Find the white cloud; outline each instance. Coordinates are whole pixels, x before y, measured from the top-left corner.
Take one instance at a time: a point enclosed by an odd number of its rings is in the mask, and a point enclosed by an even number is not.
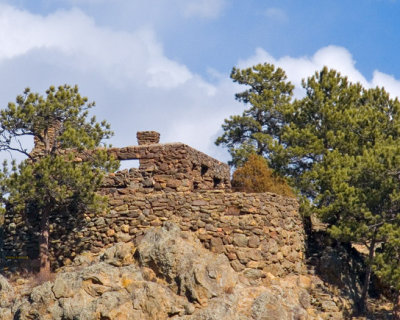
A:
[[[306,79],[317,71],[320,71],[325,65],[338,71],[343,75],[347,76],[352,82],[358,82],[367,88],[378,86],[383,86],[393,96],[400,96],[400,81],[391,76],[378,71],[374,72],[372,79],[369,82],[365,77],[355,66],[356,63],[348,50],[342,47],[332,45],[319,49],[312,57],[294,57],[286,56],[279,58],[275,58],[266,51],[260,48],[256,49],[255,54],[247,59],[238,61],[238,66],[242,68],[251,66],[260,63],[268,62],[280,67],[285,70],[289,80],[296,86],[295,94],[298,98],[305,93],[301,88],[301,83],[302,79]]]
[[[0,82],[4,84],[0,89],[0,103],[3,107],[27,86],[31,86],[32,90],[42,92],[51,84],[76,83],[80,86],[82,93],[97,101],[98,107],[95,111],[99,119],[105,118],[110,122],[116,134],[112,141],[114,145],[130,145],[136,143],[135,135],[137,130],[159,130],[162,134],[162,142],[181,141],[210,154],[221,154],[213,144],[213,140],[225,117],[240,110],[241,106],[233,100],[234,87],[228,78],[220,79],[211,84],[189,70],[186,66],[166,57],[162,45],[150,28],[142,28],[132,32],[114,31],[108,28],[98,26],[95,21],[78,9],[58,11],[45,17],[0,4]],[[225,150],[221,156],[226,160],[227,156]]]
[[[129,12],[129,17],[133,20],[138,20],[142,23],[158,24],[160,21],[165,22],[170,22],[178,19],[197,18],[215,19],[222,13],[227,4],[227,0],[140,0],[90,0],[36,0],[39,1],[56,2],[71,6],[78,6],[82,8],[102,8],[100,9],[109,8],[105,11],[106,15],[108,10],[113,12],[117,7],[117,12]],[[124,17],[124,14],[119,15]],[[11,2],[13,0],[7,0]]]
[[[194,73],[186,66],[166,56],[161,42],[151,27],[136,28],[131,32],[113,30],[97,24],[95,20],[78,9],[62,10],[43,16],[0,4],[0,92],[0,106],[4,106],[27,86],[31,86],[32,90],[42,92],[51,84],[76,83],[80,86],[81,92],[97,102],[96,114],[99,119],[106,118],[111,124],[116,134],[111,143],[118,146],[135,144],[137,130],[156,130],[160,132],[162,142],[181,141],[222,160],[229,160],[226,151],[213,145],[213,141],[221,132],[221,125],[226,117],[242,112],[244,106],[234,100],[234,93],[244,89],[231,81],[226,74],[222,75],[214,70],[209,70],[212,83]],[[354,59],[344,47],[329,46],[318,50],[312,57],[274,57],[262,48],[257,49],[253,56],[238,62],[238,66],[243,68],[257,63],[270,62],[283,68],[292,82],[299,88],[302,80],[327,65],[350,77],[351,81],[359,81],[368,86],[383,85],[393,94],[400,95],[400,82],[390,75],[375,71],[372,80],[368,81],[356,68]],[[214,9],[208,12],[219,12],[221,3],[216,7],[210,1],[192,0],[185,2],[181,0],[172,0],[180,5],[178,10],[184,10],[188,4],[203,4]],[[297,89],[296,94],[301,95],[301,89]],[[200,16],[199,11],[191,12]]]
[[[69,2],[77,5],[82,4],[87,4],[85,3],[94,4],[102,4],[108,1],[109,0],[66,0]]]
[[[288,21],[288,17],[285,11],[279,8],[267,8],[265,12],[265,16],[270,19],[275,20],[280,22],[284,22]]]
[[[215,18],[219,16],[221,12],[224,8],[226,4],[225,0],[185,0],[184,3],[185,3],[183,11],[186,17],[191,17],[196,16],[204,18]]]
[[[381,87],[383,86],[392,96],[396,96],[400,98],[400,81],[394,78],[394,76],[383,73],[376,70],[375,70],[373,74],[373,77],[371,82],[371,86],[375,87],[377,86]]]
[[[336,70],[349,77],[349,79],[356,82],[360,82],[365,85],[367,81],[355,67],[355,62],[349,52],[345,48],[336,46],[327,46],[319,50],[311,57],[295,57],[285,56],[277,59],[261,48],[256,49],[255,54],[248,59],[239,61],[239,67],[247,67],[259,63],[268,62],[280,67],[285,70],[290,80],[297,86],[301,86],[301,80],[313,75],[317,71],[321,70],[325,66],[336,69]]]
[[[356,61],[354,61],[352,56],[350,52],[346,49],[342,47],[334,46],[329,46],[321,49],[316,52],[312,58],[312,62],[321,69],[324,66],[328,66],[335,69],[345,75],[348,76],[351,81],[355,82],[359,82],[364,85],[369,86],[364,76],[356,69],[355,65]]]
[[[96,26],[93,20],[77,9],[73,9],[69,11],[59,11],[46,17],[43,17],[15,9],[9,6],[0,5],[0,60],[26,54],[30,51],[39,49],[53,49],[69,57],[63,63],[74,67],[78,67],[88,70],[101,70],[111,81],[117,83],[127,78],[133,81],[145,82],[153,87],[173,87],[181,84],[193,77],[187,68],[165,57],[161,45],[156,39],[152,31],[148,29],[139,30],[133,33],[117,32]]]

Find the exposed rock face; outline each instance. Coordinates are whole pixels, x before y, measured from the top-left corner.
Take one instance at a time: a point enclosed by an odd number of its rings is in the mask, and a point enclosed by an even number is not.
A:
[[[148,230],[135,247],[132,242],[115,244],[96,257],[91,253],[77,257],[71,266],[65,267],[58,272],[54,281],[44,283],[28,291],[26,295],[15,298],[13,289],[4,278],[0,277],[0,319],[58,319],[63,320],[72,319],[135,319],[152,320],[158,319],[193,320],[214,320],[318,319],[310,310],[309,280],[303,276],[292,275],[284,278],[276,278],[270,274],[254,277],[253,272],[239,274],[231,266],[226,255],[213,253],[203,247],[198,239],[188,232],[183,232],[173,223],[164,223],[164,226]]]
[[[230,266],[228,259],[223,255],[216,255],[205,249],[201,246],[199,241],[190,240],[194,245],[188,245],[188,241],[189,235],[181,233],[179,228],[175,225],[171,223],[166,223],[162,229],[152,230],[147,233],[139,245],[136,252],[139,262],[143,266],[151,268],[159,277],[164,278],[176,295],[177,294],[187,297],[191,302],[206,306],[209,299],[223,295],[225,291],[230,290],[235,287],[238,281],[238,276]]]
[[[14,291],[12,287],[8,282],[7,279],[0,275],[0,319],[12,319],[11,307],[13,299],[14,299]]]

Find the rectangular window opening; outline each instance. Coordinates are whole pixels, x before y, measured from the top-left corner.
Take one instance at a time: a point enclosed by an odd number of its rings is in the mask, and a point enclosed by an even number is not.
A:
[[[128,160],[120,160],[120,166],[119,171],[121,171],[125,169],[130,170],[128,169],[134,168],[138,169],[139,167],[139,159],[132,159]]]

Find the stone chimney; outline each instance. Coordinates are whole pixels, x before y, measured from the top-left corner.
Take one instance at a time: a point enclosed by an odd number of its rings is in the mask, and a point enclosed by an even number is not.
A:
[[[55,120],[53,124],[53,125],[49,126],[47,136],[48,134],[48,138],[50,145],[49,147],[51,148],[53,147],[57,137],[56,135],[59,135],[62,125],[61,121]],[[45,148],[45,146],[43,142],[39,140],[35,135],[34,138],[34,146],[30,154],[32,157],[36,157],[44,154]]]
[[[142,132],[137,132],[137,137],[138,143],[139,145],[158,144],[160,139],[160,135],[158,132],[152,131],[140,131]]]

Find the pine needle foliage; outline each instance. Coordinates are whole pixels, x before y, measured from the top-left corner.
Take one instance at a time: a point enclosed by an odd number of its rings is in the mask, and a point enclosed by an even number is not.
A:
[[[271,144],[281,136],[284,123],[283,113],[288,107],[292,98],[294,86],[288,81],[285,73],[282,69],[266,63],[257,65],[243,70],[234,67],[230,75],[233,81],[239,84],[246,85],[248,89],[235,95],[237,100],[246,104],[250,107],[244,111],[242,115],[235,115],[225,120],[222,126],[224,131],[223,135],[216,140],[216,145],[221,145],[227,147],[233,159],[228,163],[236,167],[242,165],[251,153],[255,153],[262,156],[269,157],[271,150]]]
[[[24,212],[30,215],[35,214],[40,222],[40,271],[44,276],[50,272],[49,248],[49,218],[61,212],[66,212],[77,215],[89,210],[96,211],[104,210],[106,203],[104,197],[99,196],[96,192],[101,183],[105,173],[116,170],[119,165],[118,161],[109,156],[103,147],[107,145],[102,142],[113,134],[107,121],[97,122],[95,117],[89,118],[89,110],[94,107],[94,103],[90,103],[86,97],[81,96],[77,86],[64,85],[57,88],[51,86],[44,96],[26,89],[22,95],[17,96],[15,103],[9,103],[7,107],[0,111],[0,150],[22,153],[28,158],[18,164],[13,163],[11,172],[4,168],[2,182],[3,200],[9,208],[16,212]],[[24,143],[24,137],[33,137],[37,145],[41,146],[40,152],[29,153]],[[80,158],[85,153],[85,162]]]
[[[287,81],[284,71],[269,64],[262,64],[242,70],[234,68],[231,75],[233,81],[246,86],[246,90],[236,95],[237,100],[244,102],[247,108],[241,115],[230,116],[222,126],[224,133],[216,140],[216,144],[226,146],[232,157],[231,165],[238,166],[252,151],[266,158],[272,170],[286,179],[299,193],[303,202],[301,206],[303,215],[316,213],[328,224],[331,235],[341,241],[361,243],[368,247],[367,268],[359,305],[360,311],[365,311],[369,283],[372,270],[396,290],[400,290],[400,245],[398,239],[400,232],[400,101],[391,98],[384,88],[364,88],[360,83],[353,83],[339,73],[326,67],[302,82],[306,97],[299,99],[292,99],[293,86]]]

